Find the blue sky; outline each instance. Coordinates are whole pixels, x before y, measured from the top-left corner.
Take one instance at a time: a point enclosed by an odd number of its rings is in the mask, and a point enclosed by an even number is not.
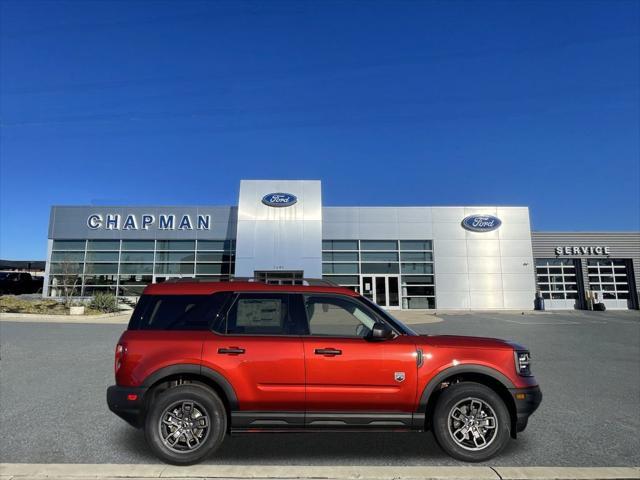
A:
[[[479,204],[529,205],[536,230],[640,230],[640,1],[570,1],[555,2],[381,2],[377,1],[205,2],[111,2],[1,1],[0,258],[44,258],[49,210],[51,204],[236,204],[240,178],[283,178],[322,179],[325,205],[446,205]]]

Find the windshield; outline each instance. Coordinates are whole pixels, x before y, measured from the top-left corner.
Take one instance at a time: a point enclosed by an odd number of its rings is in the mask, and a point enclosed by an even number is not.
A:
[[[397,319],[388,312],[380,307],[372,301],[366,297],[362,296],[360,298],[370,307],[377,313],[399,330],[403,333],[407,335],[414,336],[420,335],[414,331],[404,323]]]
[[[3,280],[12,278],[15,274],[8,272],[0,272],[0,280]]]

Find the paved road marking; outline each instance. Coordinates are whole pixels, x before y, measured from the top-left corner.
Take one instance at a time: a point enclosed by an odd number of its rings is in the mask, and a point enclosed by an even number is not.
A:
[[[2,463],[0,467],[0,478],[15,480],[69,479],[76,480],[85,479],[116,480],[125,478],[129,480],[157,478],[168,479],[195,479],[210,478],[219,480],[226,479],[284,479],[387,480],[430,480],[445,480],[449,479],[472,480],[612,480],[640,479],[640,467],[597,467],[593,468],[571,467],[480,467],[476,466],[454,467],[431,467],[409,466],[405,467],[377,466],[372,467],[322,466],[283,466],[199,465],[187,467],[178,467],[165,465],[75,464],[16,464]]]

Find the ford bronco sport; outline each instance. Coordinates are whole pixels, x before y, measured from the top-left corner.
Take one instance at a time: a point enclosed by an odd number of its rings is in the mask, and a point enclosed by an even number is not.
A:
[[[456,459],[481,462],[499,453],[510,439],[526,427],[528,418],[541,402],[541,392],[531,372],[529,351],[520,345],[492,338],[418,335],[375,304],[348,288],[314,285],[280,286],[248,281],[172,283],[152,284],[145,289],[115,350],[115,385],[108,388],[107,401],[110,409],[135,427],[143,427],[149,447],[164,461],[175,464],[190,464],[203,460],[220,446],[226,434],[249,432],[388,431],[432,431],[441,448]]]

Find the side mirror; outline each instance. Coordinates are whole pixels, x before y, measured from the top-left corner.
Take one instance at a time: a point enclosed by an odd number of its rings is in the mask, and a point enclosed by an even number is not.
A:
[[[373,326],[372,330],[368,337],[369,340],[374,341],[383,341],[389,339],[393,337],[393,331],[387,324],[380,322],[376,322]]]

